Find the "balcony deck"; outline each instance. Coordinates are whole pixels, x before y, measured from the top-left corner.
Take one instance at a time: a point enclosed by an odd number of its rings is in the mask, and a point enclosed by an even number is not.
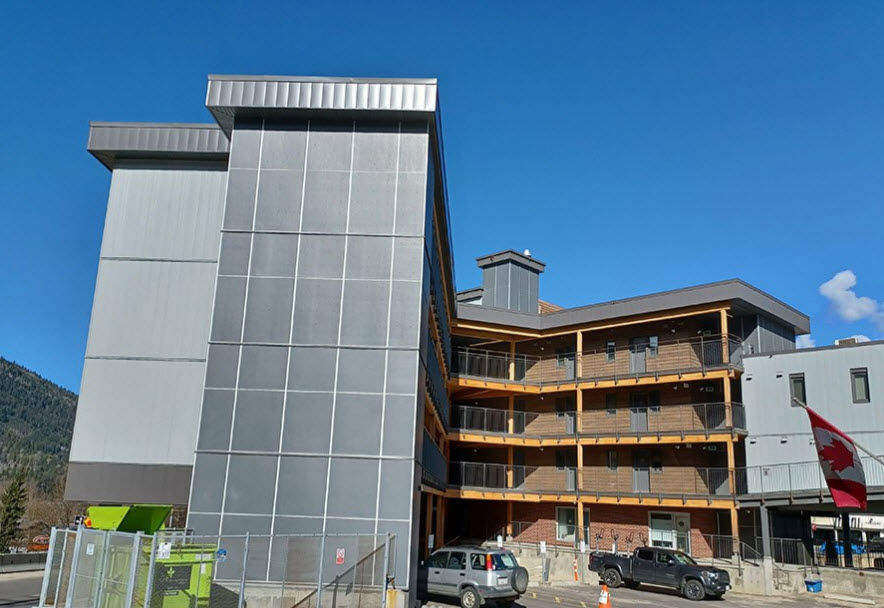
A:
[[[545,357],[541,356],[461,347],[457,349],[456,364],[452,374],[454,385],[473,386],[475,381],[503,386],[515,390],[531,388],[535,392],[544,388],[632,380],[639,384],[642,380],[653,382],[663,377],[693,375],[703,377],[712,372],[741,370],[742,342],[738,338],[719,334],[681,340],[663,341],[616,348],[557,354]]]
[[[459,405],[453,408],[452,431],[449,435],[451,440],[507,445],[558,445],[632,443],[722,442],[745,434],[745,410],[741,403],[698,403],[694,404],[586,410],[582,411],[539,412],[515,411]]]

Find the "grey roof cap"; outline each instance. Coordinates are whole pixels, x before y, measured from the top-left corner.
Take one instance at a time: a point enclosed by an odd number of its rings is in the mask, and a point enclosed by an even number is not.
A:
[[[787,355],[833,350],[848,349],[872,346],[884,346],[884,340],[871,340],[864,342],[860,342],[849,344],[836,344],[819,346],[815,347],[801,348],[761,353],[754,353],[743,355],[743,358],[770,357],[774,356]]]
[[[159,159],[223,161],[227,159],[229,142],[222,130],[215,124],[175,123],[145,123],[91,122],[87,147],[88,151],[109,169],[113,170],[118,160],[127,159]]]
[[[437,80],[430,79],[335,78],[331,77],[210,75],[207,89],[206,106],[226,133],[231,133],[236,116],[256,117],[277,115],[284,110],[288,116],[294,112],[306,116],[327,113],[365,117],[400,117],[408,115],[430,118],[437,110]]]
[[[542,262],[526,255],[517,252],[514,250],[510,249],[476,258],[477,265],[482,268],[505,261],[513,261],[534,270],[539,273],[544,271],[546,265]]]
[[[737,312],[765,314],[792,328],[798,335],[810,332],[810,321],[807,316],[757,288],[738,279],[707,284],[547,313],[543,315],[506,310],[459,302],[457,309],[458,319],[476,321],[542,331],[642,314],[658,312],[679,308],[721,302],[731,302]]]
[[[483,296],[484,292],[484,287],[477,287],[471,289],[463,290],[456,293],[456,297],[458,302],[466,300],[474,299]]]

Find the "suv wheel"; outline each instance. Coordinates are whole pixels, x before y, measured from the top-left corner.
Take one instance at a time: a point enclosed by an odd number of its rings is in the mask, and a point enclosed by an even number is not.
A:
[[[693,601],[698,601],[703,600],[706,594],[705,589],[700,581],[694,579],[690,579],[684,585],[683,592],[686,598]]]
[[[475,589],[471,587],[464,587],[460,593],[460,601],[462,608],[478,608],[481,603],[480,597]]]

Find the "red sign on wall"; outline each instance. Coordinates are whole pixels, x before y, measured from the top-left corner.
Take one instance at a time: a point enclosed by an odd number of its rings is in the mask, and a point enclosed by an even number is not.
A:
[[[345,556],[345,549],[343,548],[337,548],[336,551],[336,565],[340,565],[344,564]]]

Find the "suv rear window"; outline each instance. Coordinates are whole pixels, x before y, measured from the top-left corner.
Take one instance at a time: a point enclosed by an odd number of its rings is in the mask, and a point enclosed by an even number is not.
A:
[[[510,553],[497,553],[485,554],[475,553],[471,555],[471,569],[476,570],[486,570],[486,559],[487,555],[491,555],[492,565],[492,570],[496,571],[501,570],[510,570],[517,567],[517,563],[514,556]]]

